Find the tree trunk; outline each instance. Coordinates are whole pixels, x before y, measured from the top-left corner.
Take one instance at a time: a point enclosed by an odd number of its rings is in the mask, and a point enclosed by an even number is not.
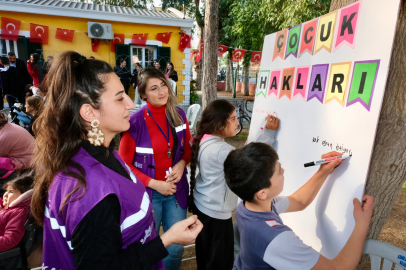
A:
[[[226,87],[225,91],[228,92],[232,92],[233,88],[234,78],[233,70],[233,66],[231,60],[231,54],[232,53],[228,52],[229,56],[227,57],[228,59],[228,63],[226,71]]]
[[[371,195],[375,198],[374,203],[374,210],[367,238],[374,239],[378,238],[388,216],[406,178],[406,141],[405,137],[406,131],[406,79],[406,62],[404,56],[406,52],[404,42],[406,39],[406,0],[402,0],[400,10],[390,65],[382,107],[380,115],[370,167],[368,175],[365,193]],[[354,0],[332,0],[330,11],[332,11],[357,1]],[[362,265],[365,260],[365,255],[357,268],[361,269]]]
[[[203,56],[205,64],[203,68],[202,94],[203,100],[203,109],[211,102],[217,98],[217,74],[218,52],[218,18],[219,0],[206,0],[205,7],[205,17],[204,54]]]
[[[243,92],[244,96],[249,96],[249,71],[250,65],[248,62],[248,64],[244,66],[243,71],[244,75],[243,82],[244,88]]]
[[[203,62],[204,60],[202,56],[200,62],[196,63],[196,65],[195,69],[197,74],[197,79],[196,77],[197,83],[197,87],[200,91],[202,89],[203,73],[203,66],[204,66]],[[199,38],[201,40],[203,40],[204,36],[204,27],[199,27],[200,31]],[[200,48],[197,49],[200,50]],[[200,42],[199,45],[200,47]]]

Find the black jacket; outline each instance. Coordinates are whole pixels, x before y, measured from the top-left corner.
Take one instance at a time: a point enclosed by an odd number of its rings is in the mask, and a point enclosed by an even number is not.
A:
[[[128,88],[130,85],[131,75],[130,71],[125,68],[117,67],[117,65],[114,69],[114,71],[120,79],[121,82],[125,88]]]
[[[23,76],[16,67],[12,67],[10,66],[5,72],[4,69],[0,72],[2,83],[3,91],[3,95],[11,95],[17,98],[18,98],[19,102],[23,103],[25,99],[25,84]]]
[[[138,70],[136,69],[134,69],[133,72],[131,79],[131,84],[135,84],[135,87],[139,86],[137,84]]]
[[[17,70],[19,70],[24,80],[24,83],[27,84],[33,84],[33,80],[32,78],[28,72],[27,65],[24,61],[20,59],[16,59],[16,66]]]
[[[174,70],[170,73],[169,78],[176,82],[178,81],[178,76],[176,71]]]

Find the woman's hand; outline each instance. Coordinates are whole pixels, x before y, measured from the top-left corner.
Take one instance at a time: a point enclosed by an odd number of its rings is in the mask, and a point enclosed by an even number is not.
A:
[[[166,182],[171,183],[176,183],[180,181],[184,171],[186,164],[184,160],[180,160],[179,162],[172,167],[172,172],[165,177],[166,178]]]
[[[161,194],[166,196],[171,195],[172,195],[175,193],[176,193],[177,188],[174,184],[163,181],[152,179],[151,179],[148,184],[148,188],[149,187],[155,190]]]
[[[340,165],[342,161],[343,160],[338,158],[328,163],[320,165],[319,172],[321,172],[324,174],[328,175],[332,173],[336,167]],[[325,154],[320,158],[324,159],[328,159],[327,158],[340,156],[343,154],[335,151],[333,151]]]
[[[270,115],[269,114],[266,118],[266,128],[271,130],[275,130],[276,131],[279,127],[279,119],[274,116]]]
[[[197,217],[198,216],[194,215],[184,220],[180,221],[176,223],[166,232],[161,236],[162,241],[165,247],[167,247],[173,244],[185,245],[189,245],[195,243],[196,238],[202,229],[203,225]]]

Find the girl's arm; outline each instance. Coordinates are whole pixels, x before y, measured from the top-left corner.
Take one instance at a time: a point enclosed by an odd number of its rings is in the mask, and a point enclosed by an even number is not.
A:
[[[25,229],[24,225],[27,219],[28,215],[29,209],[24,209],[22,208],[15,211],[10,217],[8,221],[6,226],[4,235],[0,237],[0,252],[8,250],[18,245],[18,244],[22,239],[25,233]]]
[[[263,131],[258,137],[255,142],[259,142],[269,144],[270,146],[274,145],[276,132],[279,127],[279,119],[271,115],[268,115],[266,118],[266,125]]]

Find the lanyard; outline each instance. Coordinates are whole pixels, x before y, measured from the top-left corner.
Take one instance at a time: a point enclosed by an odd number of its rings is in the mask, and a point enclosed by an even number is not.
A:
[[[155,120],[148,107],[148,104],[146,107],[149,114],[152,118],[162,134],[165,138],[167,140],[168,146],[168,150],[167,155],[168,153],[168,158],[172,157],[171,156],[170,140],[169,129],[169,123],[167,117],[166,120],[167,124],[167,128],[168,138],[165,134],[161,128]]]

